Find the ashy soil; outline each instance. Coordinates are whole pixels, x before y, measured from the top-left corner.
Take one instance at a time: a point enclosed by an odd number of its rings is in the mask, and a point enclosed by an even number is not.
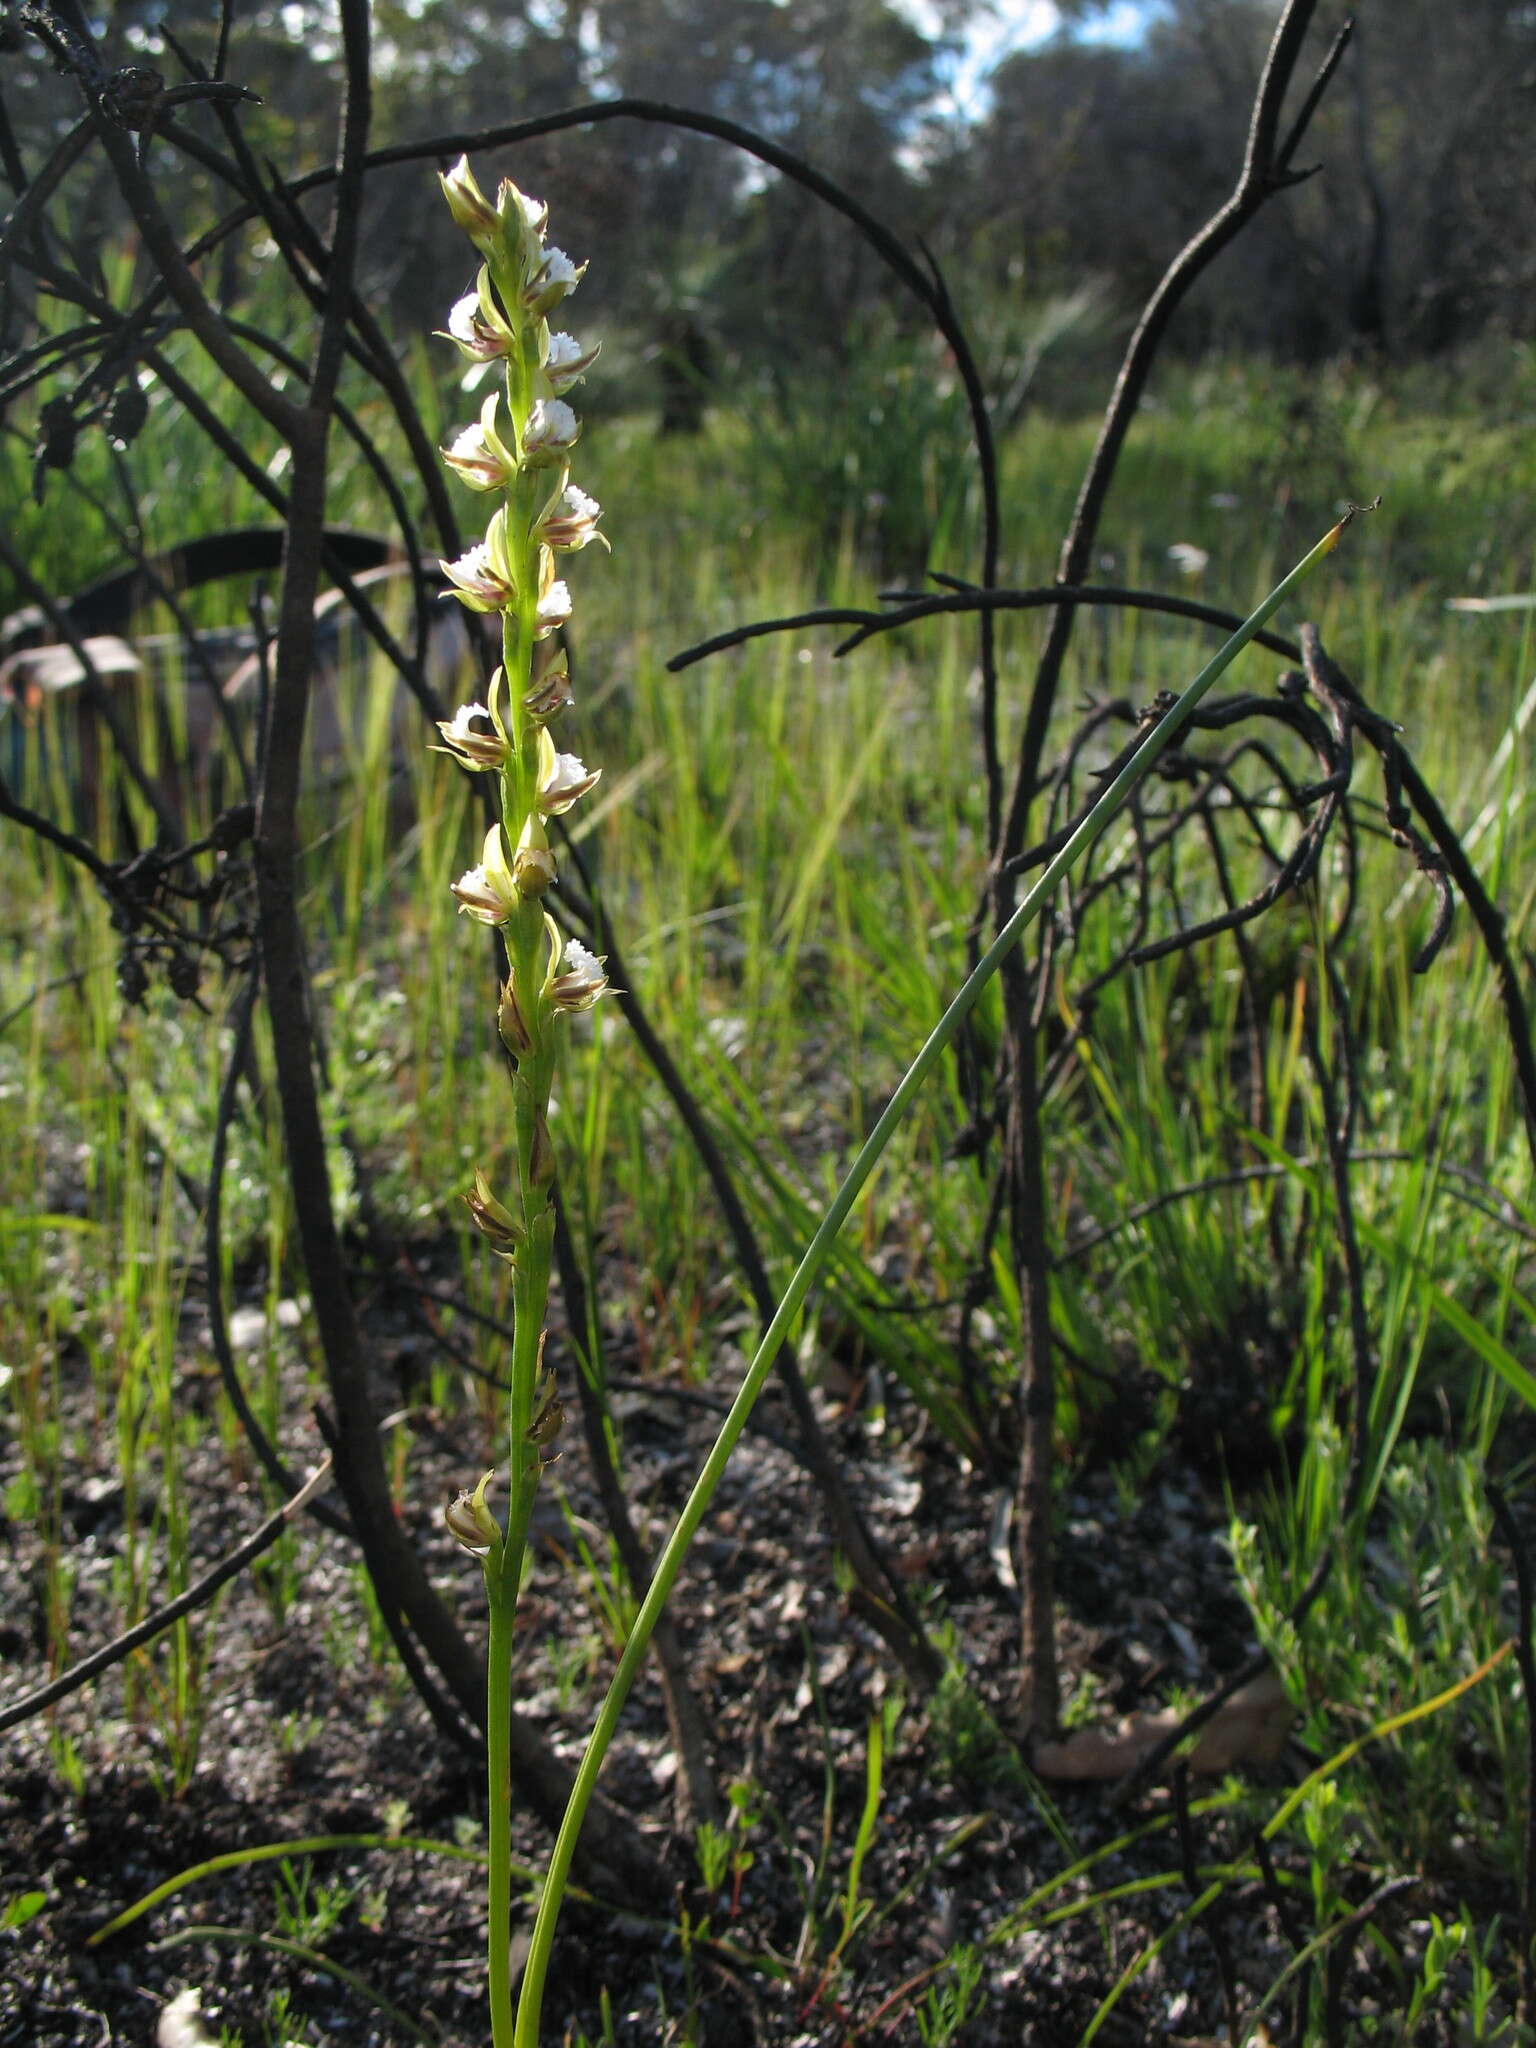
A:
[[[723,1787],[743,1785],[739,1865],[706,1900],[692,1840],[676,1831],[676,1769],[655,1680],[640,1683],[603,1782],[646,1834],[664,1875],[654,1896],[566,1909],[546,2003],[546,2040],[713,2044],[1074,2044],[1123,1970],[1190,1903],[1174,1828],[1153,1829],[1094,1867],[1095,1892],[1148,1879],[1149,1888],[985,1949],[976,1997],[953,2034],[932,2032],[937,1965],[1083,1856],[1171,1810],[1166,1786],[1121,1811],[1099,1786],[1036,1789],[996,1733],[1009,1719],[1017,1627],[989,1487],[897,1404],[875,1428],[854,1384],[819,1402],[873,1529],[932,1625],[948,1621],[981,1712],[905,1699],[895,1719],[846,1941],[850,1854],[865,1796],[869,1725],[901,1690],[888,1651],[851,1611],[814,1487],[787,1448],[794,1424],[771,1391],[685,1569],[675,1612]],[[229,1851],[344,1832],[483,1842],[484,1794],[478,1763],[440,1733],[383,1645],[360,1568],[345,1539],[307,1522],[190,1624],[195,1686],[177,1700],[167,1639],[8,1735],[0,1759],[0,1907],[40,1891],[41,1908],[0,1935],[0,2048],[152,2043],[176,1994],[198,1989],[203,2027],[180,2042],[484,2045],[479,1866],[405,1847],[298,1856],[199,1879],[101,1947],[88,1941],[115,1913],[185,1868]],[[1058,1595],[1068,1692],[1103,1719],[1204,1690],[1253,1650],[1224,1547],[1222,1499],[1170,1468],[1129,1501],[1105,1470],[1078,1478],[1063,1504]],[[68,1454],[51,1551],[36,1520],[4,1521],[0,1546],[1,1705],[50,1678],[48,1617],[61,1569],[69,1578],[67,1659],[82,1656],[120,1628],[131,1569],[150,1605],[167,1595],[166,1571],[151,1541],[160,1476],[135,1474],[134,1527],[83,1359],[60,1357]],[[575,1761],[613,1662],[611,1628],[582,1555],[611,1570],[579,1429],[570,1428],[542,1500],[517,1678],[519,1709]],[[1095,2037],[1105,2045],[1225,2039],[1232,1998],[1247,2016],[1295,1952],[1266,1898],[1239,1887],[1216,1922],[1175,1932]],[[650,1545],[666,1534],[741,1366],[726,1346],[707,1386],[628,1382],[618,1398],[631,1503]],[[394,1439],[404,1516],[471,1631],[483,1617],[478,1574],[443,1531],[440,1505],[481,1470],[488,1448],[473,1412],[448,1420],[419,1410]],[[191,1507],[190,1578],[233,1548],[268,1512],[243,1447],[216,1426],[214,1376],[195,1308],[188,1311],[184,1403],[207,1418],[181,1476]],[[421,1318],[381,1291],[366,1302],[382,1414],[420,1377]],[[1338,1972],[1338,2009],[1354,2025],[1392,2010],[1401,1990],[1368,1942]],[[293,1464],[316,1456],[300,1331],[279,1329]],[[1399,1949],[1418,1949],[1429,1912],[1455,1903],[1422,1883],[1378,1911]],[[1187,1853],[1203,1867],[1239,1850],[1249,1836],[1197,1812]],[[536,1871],[549,1837],[520,1814],[517,1851]],[[0,1485],[17,1479],[20,1451],[5,1439]],[[1271,1802],[1298,1766],[1275,1766]]]

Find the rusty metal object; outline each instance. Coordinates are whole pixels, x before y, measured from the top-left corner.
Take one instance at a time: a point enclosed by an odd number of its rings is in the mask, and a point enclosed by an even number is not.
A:
[[[192,791],[228,788],[220,760],[222,734],[231,711],[240,725],[255,723],[260,699],[261,643],[253,625],[135,634],[134,622],[169,591],[179,597],[211,585],[279,573],[282,537],[279,529],[237,528],[199,537],[168,553],[95,583],[59,606],[80,639],[72,645],[55,637],[38,606],[24,607],[0,621],[0,760],[13,777],[21,772],[29,730],[44,723],[79,818],[90,817],[108,779],[109,751],[87,683],[86,663],[121,702],[131,723],[150,717],[158,736],[156,781],[177,814]],[[310,782],[339,781],[366,742],[368,692],[362,685],[373,652],[348,614],[346,594],[333,588],[317,603],[317,669],[307,738]],[[333,528],[326,543],[356,586],[375,593],[419,575],[431,587],[443,587],[437,563],[412,565],[380,536]],[[471,671],[472,650],[462,609],[444,605],[429,614],[427,665],[434,687],[449,695]],[[401,766],[422,714],[402,686],[390,709],[390,757]]]

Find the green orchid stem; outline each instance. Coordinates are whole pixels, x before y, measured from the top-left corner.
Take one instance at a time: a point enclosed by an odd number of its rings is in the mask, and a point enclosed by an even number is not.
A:
[[[579,1767],[543,1885],[519,1995],[514,2048],[538,2048],[543,1994],[553,1938],[581,1827],[624,1705],[678,1572],[782,1344],[793,1339],[801,1309],[847,1217],[909,1105],[1006,957],[1045,905],[1056,886],[1112,819],[1125,800],[1187,724],[1204,695],[1286,599],[1335,546],[1357,508],[1352,508],[1260,604],[1157,723],[1149,728],[987,949],[913,1061],[866,1140],[823,1217],[754,1355],[734,1402],[655,1568]]]
[[[519,1066],[516,1120],[519,1203],[526,1233],[514,1276],[514,1320],[509,1422],[510,1495],[505,1536],[498,1556],[485,1562],[489,1617],[487,1656],[488,1834],[487,1923],[488,1996],[494,2048],[513,2048],[514,2030],[510,1960],[512,1883],[510,1748],[514,1630],[529,1529],[540,1476],[539,1454],[530,1442],[550,1274],[550,1240],[535,1229],[535,1214],[548,1206],[545,1196],[533,1186],[534,1125],[548,1099],[553,1062],[548,1052]],[[523,1002],[531,1008],[537,942],[512,947],[513,978]]]
[[[509,1502],[505,1535],[497,1556],[484,1562],[489,1614],[486,1733],[488,1749],[487,1977],[493,2048],[513,2048],[515,2028],[511,1968],[512,1873],[510,1748],[514,1632],[527,1540],[540,1474],[538,1451],[530,1443],[550,1275],[550,1237],[539,1232],[536,1221],[548,1207],[547,1192],[534,1185],[536,1134],[547,1108],[554,1069],[553,1045],[546,1043],[532,1055],[519,1059],[514,1089],[518,1207],[525,1236],[516,1260],[509,1418]],[[525,695],[531,681],[539,549],[529,530],[528,507],[537,491],[522,477],[507,499],[520,518],[516,549],[523,562],[518,604],[503,617],[503,670],[508,696],[506,720],[515,755],[502,780],[503,830],[511,853],[534,806],[537,778],[537,727],[526,712]],[[538,1018],[545,930],[541,904],[526,900],[505,927],[511,985],[524,1018]],[[515,388],[509,366],[509,402],[520,437],[527,413],[527,389]]]
[[[493,2048],[512,2048],[514,2037],[510,1951],[512,1852],[510,1743],[512,1708],[512,1657],[518,1581],[521,1575],[521,1541],[512,1556],[513,1541],[510,1529],[500,1569],[486,1571],[489,1612],[486,1731],[488,1780],[487,1967]]]

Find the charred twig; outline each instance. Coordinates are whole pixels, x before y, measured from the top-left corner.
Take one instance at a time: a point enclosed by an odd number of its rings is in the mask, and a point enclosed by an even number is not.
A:
[[[1327,708],[1333,722],[1342,757],[1339,771],[1347,782],[1355,730],[1361,731],[1379,755],[1386,789],[1386,817],[1394,844],[1412,853],[1418,867],[1429,879],[1436,895],[1436,916],[1430,932],[1411,964],[1413,973],[1427,972],[1450,934],[1454,905],[1445,856],[1422,838],[1413,825],[1411,812],[1403,799],[1404,768],[1396,727],[1365,706],[1342,673],[1324,652],[1316,626],[1303,624],[1300,635],[1308,686]]]
[[[0,772],[0,813],[57,850],[86,870],[110,900],[118,895],[117,869],[101,857],[93,846],[22,803],[14,795],[4,777]]]
[[[1237,928],[1233,937],[1239,961],[1242,1015],[1247,1047],[1250,1122],[1262,1129],[1268,1122],[1268,1092],[1263,1047],[1263,1020],[1258,991],[1258,969],[1247,933]],[[1237,897],[1223,838],[1208,796],[1203,795],[1197,812],[1221,896],[1229,910],[1236,905]],[[1215,783],[1241,810],[1247,811],[1246,800],[1225,775]]]
[[[1348,1161],[1353,1119],[1353,1059],[1344,1010],[1345,997],[1331,957],[1324,965],[1344,1048],[1342,1063],[1347,1079],[1342,1100],[1337,1078],[1323,1046],[1315,1006],[1308,1005],[1304,1019],[1304,1034],[1323,1107],[1323,1126],[1334,1205],[1333,1225],[1341,1252],[1347,1301],[1353,1374],[1347,1477],[1341,1498],[1340,1519],[1347,1522],[1356,1512],[1364,1479],[1365,1434],[1376,1361],[1366,1317],[1364,1268],[1354,1218],[1354,1196]]]
[[[0,223],[0,266],[13,257],[16,247],[39,230],[46,206],[73,167],[83,156],[94,138],[95,124],[89,115],[78,121],[56,144],[45,161],[32,176],[4,221]]]
[[[829,625],[850,625],[857,629],[833,646],[834,657],[842,658],[875,637],[937,616],[1084,607],[1138,610],[1182,618],[1229,633],[1243,622],[1237,615],[1199,601],[1163,593],[1105,585],[1062,583],[1014,590],[966,588],[945,594],[917,596],[886,612],[848,606],[817,608],[727,629],[672,656],[665,665],[672,674],[758,638]],[[1293,661],[1300,657],[1294,642],[1265,628],[1253,635],[1253,644]]]
[[[1199,1199],[1232,1187],[1280,1180],[1316,1170],[1322,1162],[1306,1156],[1284,1165],[1270,1163],[1251,1165],[1213,1174],[1165,1191],[1126,1210],[1111,1223],[1092,1230],[1063,1248],[1055,1257],[1058,1267],[1082,1259],[1149,1217],[1181,1201]],[[1482,1177],[1450,1161],[1439,1161],[1437,1171],[1451,1180],[1456,1197],[1527,1242],[1536,1243],[1536,1229],[1509,1211],[1453,1185],[1456,1180],[1466,1181],[1488,1193],[1496,1193]],[[1411,1164],[1421,1156],[1406,1150],[1351,1150],[1348,1162],[1351,1168],[1366,1164]]]
[[[1306,1946],[1306,1934],[1277,1872],[1268,1835],[1260,1828],[1254,1839],[1253,1850],[1260,1869],[1264,1893],[1274,1911],[1278,1925],[1294,1953],[1299,1955]],[[1301,2018],[1307,2007],[1310,1981],[1309,1966],[1304,1963],[1299,1971],[1293,2037],[1298,2043],[1301,2039]]]
[[[176,1597],[42,1687],[0,1709],[0,1732],[18,1725],[53,1706],[117,1664],[188,1615],[207,1605],[220,1588],[271,1547],[304,1509],[317,1510],[317,1496],[332,1474],[328,1454],[298,1490],[238,1547]]]
[[[1343,807],[1348,784],[1346,764],[1341,749],[1318,720],[1300,727],[1320,753],[1326,773],[1323,782],[1297,792],[1298,801],[1316,800],[1317,807],[1276,872],[1243,901],[1157,941],[1140,946],[1131,958],[1139,966],[1253,922],[1284,895],[1303,886],[1317,870],[1323,846]]]
[[[224,1305],[222,1221],[223,1181],[230,1127],[234,1116],[240,1081],[248,1070],[254,1012],[259,990],[259,970],[253,966],[234,1005],[231,1049],[220,1088],[204,1200],[204,1245],[208,1319],[213,1351],[226,1397],[262,1469],[279,1489],[294,1493],[295,1481],[250,1405],[235,1362]],[[319,1499],[310,1510],[323,1525],[351,1537],[352,1531],[347,1518]]]
[[[326,423],[340,356],[342,307],[338,281],[349,267],[369,106],[366,59],[368,24],[359,0],[343,0],[349,85],[337,227],[338,267],[313,365],[306,408],[282,419],[294,455],[284,582],[264,743],[256,867],[265,987],[296,1217],[335,1409],[327,1427],[338,1476],[384,1610],[396,1607],[419,1636],[464,1716],[477,1721],[483,1712],[483,1688],[477,1662],[394,1515],[373,1417],[363,1351],[330,1196],[317,1089],[302,940],[296,913],[296,808],[312,658],[314,602],[324,530]]]
[[[1421,1887],[1424,1880],[1415,1874],[1388,1879],[1376,1887],[1362,1904],[1326,1931],[1328,1950],[1325,1974],[1324,2039],[1328,2048],[1346,2048],[1349,2036],[1343,2006],[1343,1997],[1347,1970],[1359,1936],[1382,1907],[1394,1899]]]

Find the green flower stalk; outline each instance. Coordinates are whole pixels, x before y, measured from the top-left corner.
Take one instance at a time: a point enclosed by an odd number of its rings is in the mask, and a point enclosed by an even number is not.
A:
[[[442,454],[468,488],[501,497],[481,541],[443,568],[459,603],[502,619],[502,658],[485,696],[439,724],[442,748],[470,771],[498,774],[501,818],[485,835],[480,861],[451,886],[462,914],[501,931],[510,967],[498,1004],[498,1032],[512,1062],[514,1184],[499,1195],[481,1168],[466,1199],[474,1224],[513,1273],[513,1320],[506,1525],[486,1501],[492,1472],[445,1510],[450,1531],[483,1568],[490,1613],[487,1715],[489,1766],[488,1977],[494,2048],[509,2048],[514,2034],[510,1976],[510,1732],[512,1631],[531,1514],[541,1471],[564,1419],[554,1379],[543,1360],[553,1233],[554,1153],[547,1118],[562,1015],[591,1008],[608,987],[601,961],[575,940],[564,941],[542,902],[558,875],[544,820],[568,812],[597,782],[599,773],[556,747],[547,725],[570,701],[566,664],[554,636],[571,616],[571,598],[555,559],[600,541],[598,504],[570,482],[569,457],[581,426],[565,396],[597,356],[567,333],[550,331],[548,316],[579,283],[585,269],[546,241],[548,208],[503,180],[492,206],[462,158],[441,181],[451,212],[483,258],[474,289],[453,307],[445,335],[474,363],[501,362],[505,381]]]

